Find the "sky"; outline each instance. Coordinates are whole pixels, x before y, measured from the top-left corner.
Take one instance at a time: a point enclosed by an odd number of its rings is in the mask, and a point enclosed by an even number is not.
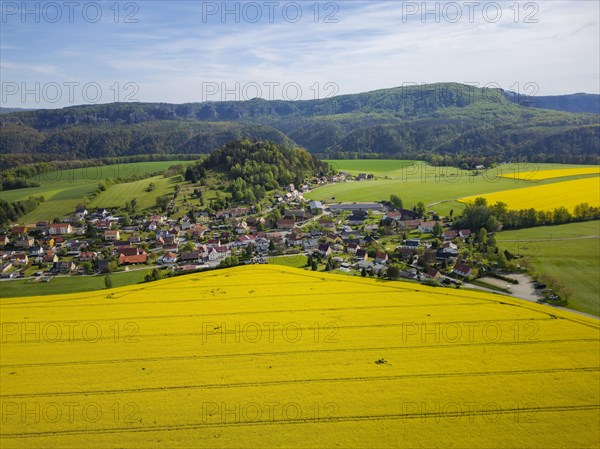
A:
[[[108,1],[1,2],[0,47],[1,107],[48,108],[118,101],[168,102],[173,103],[252,99],[313,99],[407,85],[452,81],[480,86],[497,87],[531,95],[551,95],[581,92],[600,93],[600,0],[579,1],[493,2],[312,1],[207,2],[203,1]]]

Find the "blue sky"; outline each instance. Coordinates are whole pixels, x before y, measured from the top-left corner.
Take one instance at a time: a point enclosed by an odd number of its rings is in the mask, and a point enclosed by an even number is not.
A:
[[[497,86],[530,94],[547,95],[580,92],[600,93],[600,14],[599,1],[485,2],[469,6],[468,2],[313,2],[260,2],[143,1],[113,2],[35,2],[28,3],[3,1],[0,37],[2,92],[2,107],[60,107],[84,103],[139,100],[181,103],[206,100],[265,98],[309,99],[403,85],[450,81]]]

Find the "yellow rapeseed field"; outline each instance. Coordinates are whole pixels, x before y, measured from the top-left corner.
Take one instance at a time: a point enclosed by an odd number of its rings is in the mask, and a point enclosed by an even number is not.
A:
[[[593,167],[577,168],[554,169],[548,170],[526,171],[521,172],[517,171],[499,175],[502,177],[514,179],[527,180],[535,181],[561,177],[566,177],[573,176],[594,174],[599,175],[600,173],[600,167],[594,165]]]
[[[88,448],[269,447],[405,447],[518,448],[598,447],[600,442],[599,321],[569,312],[488,293],[428,287],[415,284],[348,277],[275,266],[246,266],[115,289],[67,295],[2,299],[1,306],[2,343],[0,359],[1,447]]]
[[[572,212],[575,206],[580,203],[586,202],[590,205],[596,207],[600,205],[600,178],[593,177],[536,186],[471,196],[463,198],[459,201],[466,202],[472,202],[478,197],[483,197],[488,200],[488,204],[492,204],[500,201],[506,203],[509,209],[517,210],[522,209],[533,208],[537,210],[552,210],[563,205]]]

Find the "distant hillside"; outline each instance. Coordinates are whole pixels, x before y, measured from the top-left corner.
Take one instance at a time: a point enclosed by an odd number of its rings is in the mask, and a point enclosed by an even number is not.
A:
[[[33,110],[34,109],[20,108],[14,108],[4,107],[0,107],[0,115],[5,114],[7,114],[15,112],[20,112]]]
[[[555,110],[576,113],[589,113],[600,114],[600,95],[580,93],[567,95],[547,96],[520,96],[512,92],[506,92],[507,98],[524,106],[538,108]]]
[[[339,157],[388,157],[425,158],[434,162],[471,163],[522,158],[534,161],[597,163],[600,144],[599,115],[590,113],[597,101],[597,96],[581,94],[561,97],[537,97],[526,101],[502,90],[481,89],[453,83],[402,87],[308,101],[271,101],[256,99],[240,102],[212,102],[175,105],[163,103],[122,103],[80,106],[61,109],[18,112],[0,117],[0,153],[41,154],[48,158],[83,158],[140,154],[191,153],[207,153],[233,139],[246,138],[297,144],[320,156]],[[588,113],[574,113],[534,107],[539,104],[548,107],[586,111]]]

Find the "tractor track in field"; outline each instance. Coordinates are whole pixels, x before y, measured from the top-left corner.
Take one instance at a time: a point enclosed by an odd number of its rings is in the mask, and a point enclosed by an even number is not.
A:
[[[443,373],[421,373],[384,376],[341,377],[333,378],[299,379],[255,382],[191,385],[181,385],[154,387],[123,389],[93,390],[28,393],[20,393],[5,395],[0,395],[0,399],[20,399],[41,397],[93,395],[102,395],[151,393],[178,390],[195,390],[263,387],[281,385],[336,382],[363,382],[423,379],[436,379],[460,377],[478,377],[524,375],[547,374],[600,372],[600,367],[582,367],[578,368],[545,368],[525,370],[490,371]]]
[[[408,322],[394,323],[370,324],[360,324],[340,326],[332,322],[325,323],[320,327],[323,332],[328,331],[335,331],[336,335],[339,330],[375,329],[390,328],[405,328],[409,325],[426,325],[430,326],[443,325],[464,325],[484,323],[500,323],[504,322],[513,324],[519,322],[525,322],[530,323],[542,321],[554,322],[554,318],[544,318],[536,319],[526,318],[510,319],[505,319],[468,320],[454,321],[429,321],[425,323]],[[133,334],[127,337],[133,343],[133,339],[151,338],[180,337],[204,337],[222,335],[243,335],[249,332],[241,328],[237,330],[230,330],[220,331],[220,325],[211,332],[193,332]],[[2,345],[20,344],[18,345],[29,344],[37,345],[40,342],[33,339],[27,341],[18,340],[10,341],[4,341]],[[69,338],[65,340],[57,340],[52,343],[60,343],[89,342],[91,339],[81,338]],[[314,325],[304,327],[300,326],[294,326],[294,331],[314,331],[315,329]],[[93,342],[104,341],[114,341],[115,337],[113,334],[105,337],[94,338]],[[282,323],[270,323],[274,326],[269,328],[274,331],[282,331],[283,328],[274,325]],[[253,325],[258,323],[250,322],[245,324]],[[45,322],[35,322],[41,325]],[[212,325],[217,323],[203,323]],[[51,321],[47,323],[55,323]]]
[[[246,353],[191,355],[152,357],[130,358],[122,359],[88,360],[11,364],[0,365],[0,369],[11,368],[22,368],[51,366],[104,365],[130,363],[182,360],[235,358],[242,357],[291,356],[299,354],[305,354],[347,352],[347,353],[373,351],[428,349],[449,349],[459,347],[496,346],[512,346],[546,344],[575,343],[589,342],[598,343],[598,338],[576,338],[574,339],[562,339],[519,341],[491,342],[487,341],[468,343],[440,344],[426,345],[392,346],[354,348],[322,349],[310,349],[291,351],[279,351]]]
[[[336,416],[288,419],[275,419],[265,420],[209,423],[204,422],[170,425],[160,425],[133,427],[125,427],[94,429],[68,429],[57,431],[28,432],[7,434],[0,434],[0,438],[6,439],[47,437],[67,435],[84,435],[128,433],[178,431],[193,430],[207,428],[224,428],[269,425],[290,425],[322,423],[358,422],[365,421],[431,419],[443,419],[480,416],[488,417],[492,414],[497,414],[499,410],[469,410],[453,412],[449,411],[417,413],[408,413],[373,415]],[[557,413],[600,410],[600,404],[590,404],[586,405],[566,405],[526,407],[513,407],[500,410],[502,414],[509,414],[514,417],[518,415],[530,415],[534,413]]]

